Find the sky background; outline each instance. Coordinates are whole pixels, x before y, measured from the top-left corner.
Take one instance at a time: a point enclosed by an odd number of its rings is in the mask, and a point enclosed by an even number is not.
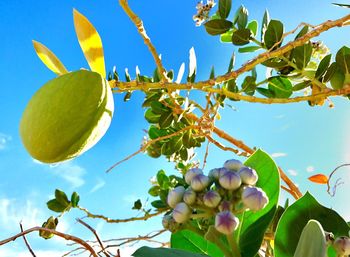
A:
[[[163,158],[153,159],[145,155],[139,155],[107,174],[105,170],[114,163],[137,150],[148,126],[143,117],[144,110],[140,107],[144,96],[140,93],[134,94],[129,102],[123,103],[123,95],[115,95],[115,105],[116,109],[111,127],[103,138],[95,147],[78,158],[60,165],[52,166],[37,163],[27,154],[19,138],[18,127],[23,110],[31,97],[44,83],[56,76],[44,66],[34,52],[31,40],[34,39],[45,44],[57,55],[69,70],[76,70],[88,66],[80,49],[73,26],[72,9],[76,8],[94,24],[102,39],[105,53],[106,66],[110,71],[115,64],[120,74],[126,67],[134,76],[135,66],[139,66],[142,74],[152,74],[155,66],[151,56],[135,28],[116,1],[69,0],[65,1],[38,1],[1,0],[0,5],[0,30],[2,34],[0,45],[0,192],[0,240],[19,232],[19,220],[26,228],[42,224],[52,213],[46,207],[46,202],[52,198],[54,190],[58,188],[70,194],[76,190],[81,196],[80,204],[92,212],[106,215],[112,218],[124,218],[137,215],[131,208],[136,199],[146,201],[150,178],[160,169],[164,169],[169,173],[175,173],[174,166]],[[306,103],[283,105],[266,105],[231,102],[236,110],[228,108],[221,110],[222,119],[216,125],[251,146],[260,147],[274,156],[276,161],[300,187],[303,192],[309,190],[325,205],[334,209],[349,221],[350,211],[348,200],[350,180],[348,170],[343,168],[337,175],[344,177],[344,184],[333,199],[327,195],[324,186],[314,185],[308,182],[307,177],[320,172],[328,173],[337,166],[350,161],[350,139],[349,102],[344,98],[334,99],[335,108],[331,109],[326,106],[311,108]],[[232,52],[236,50],[232,45],[219,43],[219,38],[207,35],[203,27],[195,27],[191,17],[195,12],[196,0],[166,1],[162,0],[142,1],[130,1],[131,8],[143,19],[148,34],[159,52],[167,69],[174,69],[176,75],[181,63],[185,61],[187,70],[189,49],[194,46],[197,58],[197,80],[207,79],[211,66],[215,66],[217,74],[225,73]],[[290,31],[302,21],[314,24],[346,15],[349,10],[332,6],[330,1],[303,1],[251,0],[241,2],[249,9],[251,19],[257,19],[260,23],[265,7],[269,10],[272,18],[282,20]],[[161,227],[160,217],[146,222],[136,222],[128,224],[109,224],[96,220],[86,220],[97,229],[103,239],[141,235]],[[64,241],[54,238],[45,242],[34,233],[27,237],[38,256],[60,256],[68,249]],[[93,238],[84,228],[75,222],[74,217],[84,217],[83,213],[73,210],[59,222],[58,230],[88,239]],[[321,38],[334,53],[343,45],[350,45],[350,28],[341,28],[325,33]],[[29,256],[21,238],[16,241],[0,248],[0,257]],[[211,147],[206,170],[221,166],[226,159],[233,158],[232,154]],[[252,55],[237,55],[237,67],[249,59]],[[122,257],[129,256],[136,246],[122,250]],[[199,151],[196,159],[203,160],[203,151]],[[233,9],[238,8],[238,2],[234,0]],[[288,197],[283,194],[281,203]]]

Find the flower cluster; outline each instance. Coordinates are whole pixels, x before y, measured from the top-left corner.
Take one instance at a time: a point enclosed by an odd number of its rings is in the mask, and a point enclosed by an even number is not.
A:
[[[262,189],[254,186],[258,180],[258,176],[255,170],[249,167],[244,166],[240,161],[232,159],[225,162],[223,167],[210,170],[209,174],[205,175],[201,169],[197,168],[189,169],[184,176],[185,184],[171,189],[167,196],[167,203],[173,210],[163,217],[163,226],[170,231],[174,231],[178,229],[180,225],[186,224],[188,221],[198,219],[204,220],[215,225],[216,230],[227,235],[232,233],[238,226],[239,220],[235,215],[246,210],[255,211],[259,211],[267,205],[268,201],[268,197]]]
[[[215,6],[215,4],[214,0],[207,0],[207,3],[205,4],[204,5],[203,1],[198,2],[196,6],[197,12],[198,13],[193,16],[193,20],[196,22],[196,26],[199,26],[208,19],[209,19],[209,13],[211,9]]]

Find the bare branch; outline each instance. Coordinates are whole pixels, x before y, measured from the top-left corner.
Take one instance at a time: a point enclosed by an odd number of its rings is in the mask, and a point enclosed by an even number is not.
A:
[[[28,241],[27,240],[27,239],[23,233],[23,236],[22,236],[27,247],[29,251],[33,257],[37,257],[36,256]],[[24,231],[21,221],[20,223],[20,227],[22,234]]]

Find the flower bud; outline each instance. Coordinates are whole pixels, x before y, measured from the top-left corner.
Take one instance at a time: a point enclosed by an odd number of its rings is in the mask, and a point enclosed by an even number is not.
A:
[[[179,226],[178,222],[177,224],[176,222],[172,216],[173,215],[165,215],[162,220],[162,224],[164,228],[172,232],[176,232],[176,231]]]
[[[190,217],[192,212],[190,207],[185,203],[183,202],[179,202],[175,207],[173,211],[173,216],[174,220],[178,223],[183,223],[187,221]]]
[[[185,190],[186,189],[182,186],[178,186],[169,192],[167,198],[167,202],[170,207],[174,208],[176,205],[177,204],[182,201],[182,198],[184,194]]]
[[[209,185],[210,181],[208,177],[202,174],[199,174],[193,178],[191,182],[191,188],[195,191],[201,191],[203,190]]]
[[[243,184],[251,185],[255,185],[258,179],[258,176],[255,170],[249,167],[247,167],[243,166],[243,167],[239,169],[239,174],[241,178]]]
[[[218,209],[219,207],[219,211],[230,211],[232,206],[232,204],[228,201],[222,201],[219,206]]]
[[[338,255],[339,256],[344,257],[350,255],[350,238],[348,237],[343,236],[341,237],[336,238],[333,244],[334,249],[335,249]]]
[[[228,169],[234,171],[238,171],[242,166],[243,168],[243,164],[240,161],[235,159],[230,159],[232,160],[228,160],[224,163],[224,167]]]
[[[240,176],[236,173],[228,171],[229,172],[227,172],[220,176],[219,181],[220,185],[224,188],[228,190],[235,190],[239,188],[241,184],[241,180]]]
[[[217,181],[219,178],[220,168],[215,168],[211,170],[210,169],[208,176],[212,181]]]
[[[202,170],[198,168],[191,168],[193,169],[189,169],[186,173],[185,176],[185,180],[188,185],[191,185],[191,182],[192,180],[196,175],[203,174]]]
[[[268,203],[268,198],[265,192],[260,188],[248,186],[244,188],[242,195],[242,201],[244,205],[252,211],[257,211],[263,209]]]
[[[186,204],[191,205],[195,203],[196,201],[196,195],[195,191],[191,190],[193,189],[188,188],[185,192],[183,196],[183,199]]]
[[[215,227],[217,231],[226,235],[232,234],[234,230],[238,227],[239,221],[239,219],[233,215],[230,211],[222,211],[217,214],[215,218]]]
[[[213,208],[217,207],[221,200],[221,197],[218,192],[211,190],[207,192],[206,192],[203,198],[204,205],[208,207]]]

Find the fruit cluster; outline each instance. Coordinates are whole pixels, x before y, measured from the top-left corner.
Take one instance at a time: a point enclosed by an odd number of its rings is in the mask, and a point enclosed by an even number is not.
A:
[[[189,169],[184,176],[186,186],[178,186],[169,191],[167,198],[167,204],[173,209],[163,217],[163,227],[173,232],[177,230],[179,226],[195,219],[204,219],[208,220],[212,219],[216,229],[220,232],[227,235],[232,233],[238,227],[239,221],[236,215],[246,210],[254,211],[258,211],[264,208],[268,202],[268,198],[265,192],[260,188],[254,186],[258,180],[258,176],[255,170],[249,167],[244,166],[240,161],[233,159],[225,162],[223,167],[210,170],[209,175],[204,175],[202,170],[198,168]]]

